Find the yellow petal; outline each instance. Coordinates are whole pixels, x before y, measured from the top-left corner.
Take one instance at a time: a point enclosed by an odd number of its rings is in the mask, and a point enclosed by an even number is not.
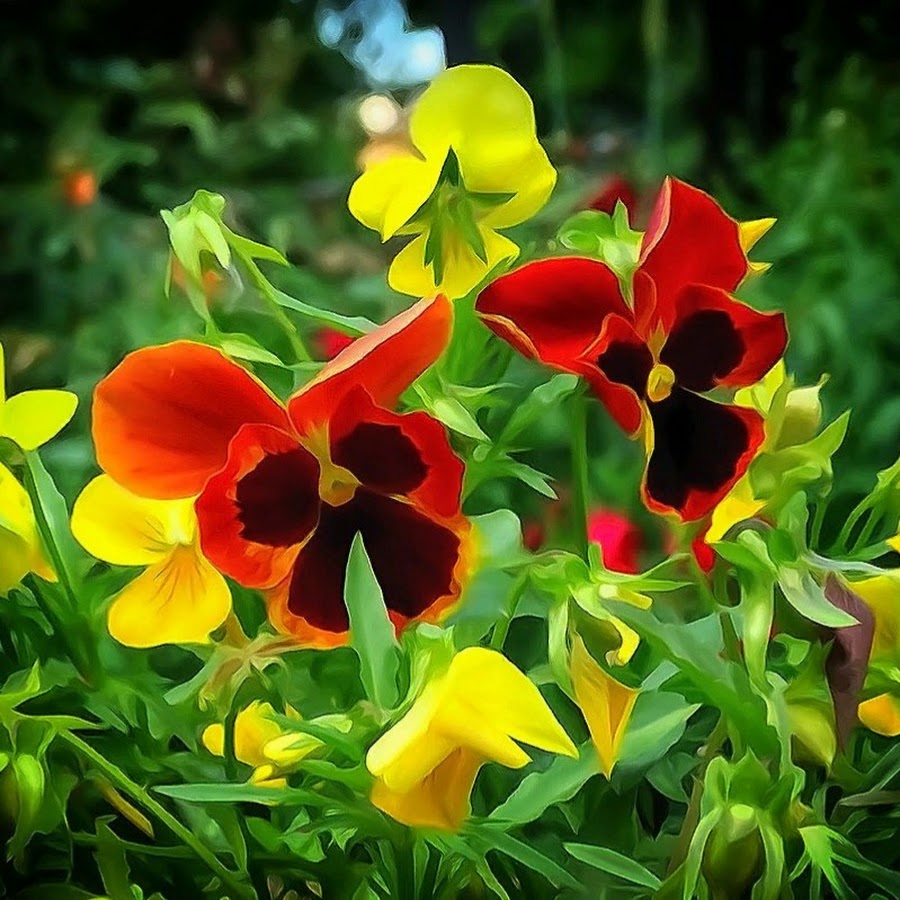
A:
[[[746,388],[739,389],[735,394],[734,400],[737,405],[748,408],[755,409],[764,415],[769,411],[776,393],[783,385],[787,377],[786,367],[782,358],[769,371],[759,382]]]
[[[900,552],[900,533],[898,535],[887,540],[887,544],[894,550],[897,552]]]
[[[866,727],[875,732],[889,737],[897,737],[900,733],[900,699],[886,693],[865,701],[860,704],[858,708],[859,719]]]
[[[56,579],[45,560],[31,501],[27,493],[8,469],[0,463],[0,594],[4,594],[21,582],[26,575],[33,571],[50,580]]]
[[[398,232],[427,200],[435,188],[441,170],[442,160],[425,161],[413,156],[405,155],[386,160],[371,167],[358,177],[352,186],[348,200],[348,207],[351,214],[367,227],[379,232],[384,241]]]
[[[617,648],[608,652],[606,656],[608,664],[622,666],[629,662],[638,648],[640,641],[639,635],[629,626],[616,617],[610,616],[608,620],[620,637],[620,643]]]
[[[414,827],[427,827],[453,831],[457,831],[469,813],[469,799],[476,775],[484,760],[468,749],[457,749],[411,790],[401,793],[391,789],[380,779],[375,780],[370,797],[373,804],[399,822]]]
[[[71,420],[77,406],[77,396],[71,392],[58,390],[35,390],[21,393],[10,398],[0,407],[0,435],[11,439],[24,450],[29,451],[36,449],[51,439]]]
[[[588,725],[592,740],[597,751],[603,773],[609,778],[619,757],[622,741],[636,701],[639,691],[619,683],[602,669],[590,655],[580,637],[575,637],[570,658],[570,667],[573,686],[578,704]]]
[[[527,93],[507,72],[489,65],[464,65],[448,69],[436,77],[416,103],[410,118],[410,134],[413,142],[426,159],[445,159],[451,146],[456,155],[466,189],[473,192],[510,193],[517,196],[492,212],[486,220],[493,227],[515,225],[533,215],[546,201],[555,183],[556,175],[536,137],[533,105]]]
[[[742,250],[746,253],[773,227],[777,220],[774,218],[762,218],[762,219],[740,222],[739,225],[739,238]]]
[[[535,685],[499,652],[481,647],[470,647],[455,656],[447,673],[444,703],[438,709],[435,726],[443,734],[466,737],[468,746],[478,749],[491,747],[501,755],[506,754],[508,738],[548,751],[576,757],[577,749],[555,717]],[[514,765],[526,754],[507,764]],[[485,751],[487,758],[499,759]]]
[[[177,547],[168,557],[150,566],[121,592],[111,605],[108,615],[108,629],[113,638],[128,646],[144,648],[170,643],[204,643],[208,641],[209,634],[223,623],[231,609],[231,598],[228,586],[220,573],[193,547]]]
[[[166,500],[155,500],[139,497],[122,487],[106,475],[99,475],[86,486],[76,501],[72,513],[71,525],[74,536],[91,555],[115,565],[146,565],[160,560],[167,556],[176,545],[192,543],[196,533],[196,521],[192,499]]]
[[[453,752],[455,746],[452,741],[433,730],[433,724],[439,705],[444,702],[445,678],[440,678],[428,685],[404,717],[370,747],[366,759],[367,768],[375,776],[381,778],[391,791],[405,793],[422,780]]]
[[[443,277],[440,283],[435,282],[433,268],[425,263],[425,254],[427,235],[421,235],[415,238],[397,254],[389,268],[388,283],[397,292],[422,297],[426,297],[441,293],[452,299],[465,296],[481,283],[496,265],[505,260],[515,259],[520,251],[516,244],[491,229],[478,225],[484,244],[486,261],[482,260],[460,235],[448,232],[443,243]]]
[[[220,723],[214,723],[206,727],[202,733],[201,740],[203,744],[209,752],[217,756],[224,756],[224,726]]]
[[[871,608],[875,621],[875,632],[870,658],[875,659],[887,656],[894,658],[900,655],[900,572],[891,572],[852,583],[852,590]]]
[[[754,497],[752,487],[749,476],[744,475],[735,485],[729,493],[719,503],[714,509],[705,539],[707,543],[712,543],[722,540],[727,532],[733,525],[754,517],[765,506],[765,502]]]

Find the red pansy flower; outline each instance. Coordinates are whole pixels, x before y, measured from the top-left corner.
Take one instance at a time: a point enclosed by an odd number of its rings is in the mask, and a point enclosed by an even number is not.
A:
[[[609,570],[626,574],[635,574],[639,572],[638,556],[643,544],[643,536],[639,528],[625,515],[607,509],[594,509],[588,517],[587,525],[589,541],[598,544],[602,551],[604,565]]]
[[[488,326],[522,353],[555,368],[584,376],[624,431],[643,434],[649,458],[642,487],[646,504],[656,512],[674,512],[684,520],[695,520],[709,513],[745,471],[764,438],[763,419],[756,411],[713,401],[704,395],[716,387],[737,388],[756,383],[782,355],[788,338],[783,315],[758,312],[730,296],[750,269],[737,224],[704,192],[671,178],[664,182],[642,241],[639,264],[633,280],[633,303],[625,300],[615,273],[599,260],[577,257],[553,258],[530,263],[494,281],[478,297],[476,308]]]
[[[349,624],[343,600],[345,570],[353,537],[361,533],[393,623],[399,628],[412,619],[438,619],[459,596],[466,569],[469,525],[459,510],[463,465],[451,450],[443,425],[423,412],[401,414],[391,411],[403,390],[437,358],[449,340],[453,308],[444,297],[420,302],[345,349],[283,406],[256,378],[215,349],[184,340],[131,353],[95,390],[92,428],[100,465],[111,477],[134,493],[153,498],[196,497],[202,551],[219,570],[245,586],[266,590],[270,619],[276,627],[316,646],[343,643]]]

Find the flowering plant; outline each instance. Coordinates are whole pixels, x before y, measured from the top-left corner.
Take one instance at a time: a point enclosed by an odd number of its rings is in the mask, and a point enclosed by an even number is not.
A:
[[[230,227],[225,198],[204,191],[163,217],[171,242],[170,279],[190,300],[200,325],[173,342],[135,348],[96,383],[88,406],[98,471],[68,508],[39,452],[74,415],[75,395],[52,389],[0,396],[0,576],[4,681],[0,696],[0,772],[11,868],[46,897],[65,895],[52,874],[70,852],[68,896],[421,898],[467,896],[781,897],[878,889],[900,896],[899,877],[856,844],[890,841],[890,824],[865,834],[853,809],[893,805],[900,715],[900,569],[900,463],[882,472],[831,541],[825,540],[835,455],[848,426],[846,413],[823,427],[819,385],[798,387],[782,360],[789,341],[784,315],[755,309],[734,295],[767,267],[747,256],[774,220],[738,221],[702,190],[669,177],[658,192],[646,231],[634,231],[624,204],[555,222],[551,239],[516,243],[499,232],[532,218],[546,204],[558,176],[536,136],[531,99],[509,75],[491,66],[460,66],[441,73],[414,104],[401,154],[371,163],[349,191],[349,212],[383,238],[411,237],[390,262],[388,284],[413,298],[378,324],[293,298],[265,273],[288,260]],[[276,345],[227,328],[204,284],[240,283],[250,309],[283,332]],[[614,499],[592,463],[620,438],[607,419],[642,444],[644,467]],[[525,546],[513,485],[559,501]],[[551,478],[530,465],[528,452],[549,435],[572,455]],[[645,506],[640,523],[614,508],[627,495]]]

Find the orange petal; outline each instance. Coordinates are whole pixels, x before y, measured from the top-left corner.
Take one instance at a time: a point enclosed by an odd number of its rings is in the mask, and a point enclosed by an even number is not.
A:
[[[289,406],[290,415],[297,429],[304,435],[329,417],[331,412],[349,391],[357,385],[363,386],[378,406],[391,407],[396,403],[403,391],[439,357],[450,339],[453,316],[452,304],[446,297],[439,295],[433,299],[422,300],[368,334],[361,337],[340,353],[291,399]]]
[[[142,349],[130,354],[95,388],[93,410],[93,434],[99,465],[115,480],[138,495],[159,499],[187,497],[199,493],[210,476],[224,465],[230,440],[244,424],[267,424],[290,430],[285,410],[261,382],[216,349],[189,341],[179,341],[162,346]]]

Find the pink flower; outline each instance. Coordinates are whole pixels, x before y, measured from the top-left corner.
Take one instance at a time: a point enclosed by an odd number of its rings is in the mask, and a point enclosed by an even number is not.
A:
[[[605,509],[596,509],[588,517],[588,537],[590,541],[599,545],[602,551],[604,563],[609,570],[627,574],[634,574],[639,572],[638,556],[643,544],[643,535],[637,526],[625,515]]]

